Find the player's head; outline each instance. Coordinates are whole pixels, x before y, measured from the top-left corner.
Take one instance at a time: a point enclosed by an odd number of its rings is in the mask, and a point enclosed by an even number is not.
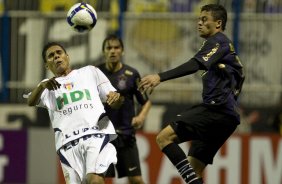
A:
[[[43,48],[42,53],[42,57],[45,63],[45,67],[51,71],[51,72],[57,76],[60,76],[68,74],[69,70],[70,72],[69,57],[64,47],[60,44],[56,42],[49,42],[51,43],[47,43]]]
[[[106,62],[109,63],[119,63],[121,60],[122,54],[123,56],[124,46],[122,40],[118,36],[114,35],[108,35],[104,40],[102,46],[102,50],[105,57]]]
[[[106,48],[107,42],[112,41],[118,41],[123,51],[124,47],[123,42],[120,37],[117,36],[113,34],[111,34],[107,36],[104,40],[102,46],[102,51],[104,52]]]
[[[42,58],[45,63],[47,62],[46,53],[49,48],[53,46],[57,46],[61,47],[61,48],[66,54],[66,50],[65,49],[60,43],[56,42],[49,42],[45,45],[44,46],[42,52]]]
[[[209,4],[202,6],[201,11],[201,12],[198,23],[198,29],[200,33],[200,36],[205,38],[213,35],[218,32],[223,31],[225,30],[227,19],[227,14],[226,10],[222,5],[216,4]]]

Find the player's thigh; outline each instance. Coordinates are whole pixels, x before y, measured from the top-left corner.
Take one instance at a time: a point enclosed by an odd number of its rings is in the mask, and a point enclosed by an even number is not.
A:
[[[171,125],[167,125],[166,127],[159,132],[156,138],[156,141],[160,148],[162,148],[168,144],[172,142],[174,142],[178,140],[178,138],[174,130]]]
[[[179,143],[181,143],[187,141],[201,138],[202,134],[201,132],[206,130],[202,130],[209,124],[207,123],[211,123],[211,120],[209,116],[210,112],[204,107],[199,105],[200,106],[195,106],[184,111],[176,115],[175,120],[174,122],[170,123],[170,125],[173,130],[173,131],[177,136]]]
[[[208,132],[202,136],[204,138],[197,140],[192,140],[188,155],[196,158],[206,164],[212,164],[214,156],[221,147],[232,134],[236,128],[237,124],[227,124],[224,119],[224,122],[221,123],[217,123],[215,127],[212,128],[218,127],[217,128],[213,130],[215,131]]]
[[[139,155],[138,149],[136,143],[135,144],[121,148],[118,148],[117,151],[118,163],[117,161],[116,167],[118,175],[118,177],[133,176],[141,176],[141,168],[140,164]]]
[[[204,106],[196,106],[182,113],[177,117],[175,122],[171,124],[172,127],[176,133],[179,138],[181,142],[192,140],[210,141],[211,140],[214,142],[219,141],[219,144],[233,133],[236,128],[238,123],[236,118],[230,115],[219,112]]]
[[[107,135],[106,134],[104,138],[95,137],[87,142],[87,143],[84,147],[86,151],[85,151],[84,155],[85,155],[86,174],[91,173],[101,174],[105,174],[107,170],[111,164],[115,164],[117,161],[116,153],[117,155],[116,149],[112,144],[107,141],[106,136],[109,136]]]

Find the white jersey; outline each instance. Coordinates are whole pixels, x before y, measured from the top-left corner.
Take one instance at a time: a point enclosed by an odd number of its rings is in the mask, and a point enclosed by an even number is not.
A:
[[[55,134],[56,150],[60,149],[62,146],[71,141],[79,138],[83,136],[97,133],[112,134],[112,139],[116,137],[116,133],[112,124],[108,118],[101,118],[105,112],[103,104],[107,99],[106,95],[111,91],[117,91],[111,84],[107,77],[97,68],[93,66],[87,66],[82,68],[72,71],[66,76],[55,78],[61,84],[60,88],[54,91],[45,89],[41,95],[40,102],[38,106],[47,108]]]

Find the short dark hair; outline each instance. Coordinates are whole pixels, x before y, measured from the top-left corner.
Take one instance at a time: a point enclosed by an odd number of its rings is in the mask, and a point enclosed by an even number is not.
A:
[[[107,42],[107,41],[112,40],[118,40],[122,48],[123,51],[124,49],[124,45],[122,39],[116,35],[112,34],[108,35],[104,40],[102,45],[102,49],[103,53]]]
[[[42,58],[45,63],[47,62],[46,57],[46,53],[49,48],[53,46],[58,46],[62,48],[65,53],[66,53],[66,50],[65,49],[60,43],[56,42],[49,42],[43,47],[42,54]]]
[[[222,22],[222,30],[224,31],[226,26],[227,18],[227,12],[225,8],[221,5],[217,4],[208,4],[201,7],[201,12],[204,11],[211,11],[211,13],[214,19],[217,20],[221,20]]]

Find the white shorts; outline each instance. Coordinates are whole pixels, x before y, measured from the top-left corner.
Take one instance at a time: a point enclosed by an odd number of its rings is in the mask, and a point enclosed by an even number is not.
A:
[[[85,136],[81,138],[70,142],[63,146],[58,152],[60,159],[61,164],[65,179],[67,184],[80,184],[84,181],[87,174],[90,173],[103,174],[108,168],[111,163],[116,164],[117,160],[115,147],[109,142],[109,135],[101,134],[91,135]]]

